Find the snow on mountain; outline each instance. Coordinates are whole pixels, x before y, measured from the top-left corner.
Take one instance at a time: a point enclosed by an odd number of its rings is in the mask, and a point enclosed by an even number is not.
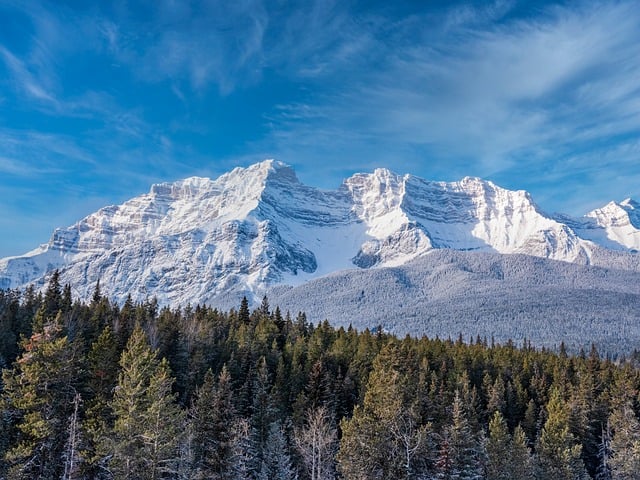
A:
[[[48,273],[60,268],[63,282],[69,282],[77,296],[88,297],[99,279],[104,293],[121,302],[130,294],[135,301],[154,296],[163,304],[212,303],[226,296],[260,296],[268,287],[279,284],[297,285],[343,269],[398,266],[437,249],[526,254],[551,259],[587,264],[598,244],[636,249],[638,245],[638,208],[632,201],[609,205],[578,221],[566,222],[543,215],[526,192],[505,190],[490,182],[471,177],[452,183],[427,181],[410,175],[399,176],[385,169],[350,177],[335,191],[326,191],[303,185],[289,166],[269,159],[247,168],[237,168],[213,180],[195,177],[171,183],[154,184],[149,192],[117,206],[105,207],[69,227],[56,229],[48,243],[22,256],[0,260],[0,288],[19,288],[31,283],[44,285]]]
[[[583,236],[613,249],[625,249],[636,251],[640,250],[640,205],[631,199],[627,199],[619,203],[611,202],[601,208],[593,210],[586,215],[587,221],[584,228],[579,231]]]
[[[570,350],[588,349],[593,342],[600,352],[617,355],[630,352],[637,347],[640,335],[640,272],[583,265],[518,254],[506,255],[485,252],[438,249],[397,267],[342,271],[313,280],[297,287],[275,286],[267,292],[270,303],[278,306],[284,311],[304,311],[309,321],[316,323],[329,319],[334,326],[352,327],[362,330],[379,326],[401,337],[407,334],[456,339],[461,333],[465,340],[479,336],[502,343],[511,340],[519,344],[525,339],[540,347],[557,348],[562,340]]]

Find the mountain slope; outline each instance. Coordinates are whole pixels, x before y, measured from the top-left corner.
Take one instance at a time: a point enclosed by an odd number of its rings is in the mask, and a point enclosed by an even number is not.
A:
[[[234,300],[244,295],[256,300],[270,287],[281,284],[300,285],[340,270],[355,268],[366,269],[399,266],[439,249],[530,255],[574,263],[608,265],[611,260],[618,268],[636,268],[636,258],[626,253],[637,248],[639,228],[636,204],[628,201],[598,210],[583,219],[547,216],[539,210],[527,192],[505,190],[490,182],[468,177],[458,182],[432,182],[409,175],[397,175],[384,169],[350,177],[335,191],[324,191],[301,184],[291,168],[272,159],[244,168],[237,168],[215,180],[197,177],[152,186],[149,192],[117,206],[105,207],[69,227],[56,229],[48,243],[24,255],[0,260],[0,288],[21,288],[32,282],[42,286],[53,269],[60,269],[63,282],[71,284],[75,295],[87,299],[99,279],[104,293],[121,302],[130,294],[135,301],[156,296],[161,304],[212,303]]]
[[[342,271],[295,287],[278,286],[268,292],[269,301],[283,310],[304,311],[310,321],[318,322],[329,318],[334,324],[362,329],[379,326],[400,336],[407,334],[457,338],[462,333],[465,340],[478,336],[504,343],[510,339],[519,343],[526,338],[538,346],[557,347],[561,341],[574,350],[596,344],[601,352],[620,353],[637,348],[640,337],[640,273],[636,272],[573,264],[523,255],[501,255],[493,253],[435,250],[429,254],[398,267],[379,269]]]

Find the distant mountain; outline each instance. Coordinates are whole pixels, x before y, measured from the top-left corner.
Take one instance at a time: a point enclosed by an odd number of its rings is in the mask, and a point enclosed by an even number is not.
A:
[[[294,313],[304,311],[310,321],[318,322],[328,318],[334,325],[351,326],[359,329],[380,327],[401,337],[407,334],[456,339],[461,333],[465,341],[477,337],[502,343],[511,339],[519,345],[526,339],[538,346],[557,348],[561,342],[574,351],[596,344],[601,353],[627,353],[640,346],[640,272],[581,265],[519,254],[503,255],[492,253],[438,250],[397,267],[337,272],[296,287],[278,286],[267,292],[270,302]]]
[[[130,294],[134,301],[156,296],[161,304],[227,303],[236,305],[242,294],[255,301],[275,285],[299,285],[347,269],[362,271],[400,266],[441,249],[507,254],[520,254],[584,265],[614,266],[619,269],[637,270],[637,256],[630,254],[640,246],[640,218],[636,202],[611,203],[580,219],[544,215],[526,191],[510,191],[484,180],[468,177],[453,183],[428,181],[411,175],[398,175],[384,169],[352,176],[333,192],[302,185],[291,168],[271,159],[246,168],[237,168],[215,180],[194,177],[172,183],[154,184],[149,192],[117,206],[105,207],[69,227],[56,229],[49,242],[22,256],[0,259],[0,288],[22,288],[29,284],[44,285],[50,272],[59,268],[63,283],[70,283],[75,295],[87,299],[99,279],[102,292],[121,303]]]

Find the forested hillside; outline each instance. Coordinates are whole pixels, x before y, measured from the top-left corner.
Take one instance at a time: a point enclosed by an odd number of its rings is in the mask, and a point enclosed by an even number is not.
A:
[[[3,367],[1,401],[0,478],[15,479],[337,479],[635,479],[640,465],[640,375],[632,358],[615,362],[600,357],[596,349],[576,356],[536,349],[530,345],[496,344],[486,338],[446,340],[408,337],[400,339],[383,332],[310,324],[303,313],[282,312],[265,298],[261,307],[251,312],[246,301],[227,313],[208,307],[158,308],[156,302],[114,304],[100,293],[99,284],[89,305],[73,301],[70,287],[62,287],[54,274],[46,293],[0,291],[0,361]]]

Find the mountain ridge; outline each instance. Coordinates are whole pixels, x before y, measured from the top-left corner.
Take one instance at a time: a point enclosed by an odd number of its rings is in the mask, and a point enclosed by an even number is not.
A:
[[[202,176],[151,185],[150,191],[118,205],[106,206],[68,227],[55,229],[49,242],[25,254],[0,260],[0,288],[22,288],[31,283],[42,286],[53,269],[60,269],[63,281],[71,284],[77,296],[88,298],[98,279],[104,292],[119,302],[131,294],[135,301],[156,296],[161,304],[213,303],[223,295],[259,297],[270,288],[280,284],[299,285],[328,274],[351,268],[367,269],[399,266],[439,249],[529,255],[587,265],[607,262],[609,251],[633,252],[640,248],[640,218],[636,201],[613,202],[578,219],[565,216],[548,216],[537,206],[528,192],[507,190],[490,181],[468,176],[457,182],[432,182],[409,174],[399,175],[381,168],[351,176],[336,190],[322,190],[302,184],[291,167],[275,160],[267,160],[244,168],[238,167],[213,180]],[[632,265],[632,260],[621,260],[616,268]]]

